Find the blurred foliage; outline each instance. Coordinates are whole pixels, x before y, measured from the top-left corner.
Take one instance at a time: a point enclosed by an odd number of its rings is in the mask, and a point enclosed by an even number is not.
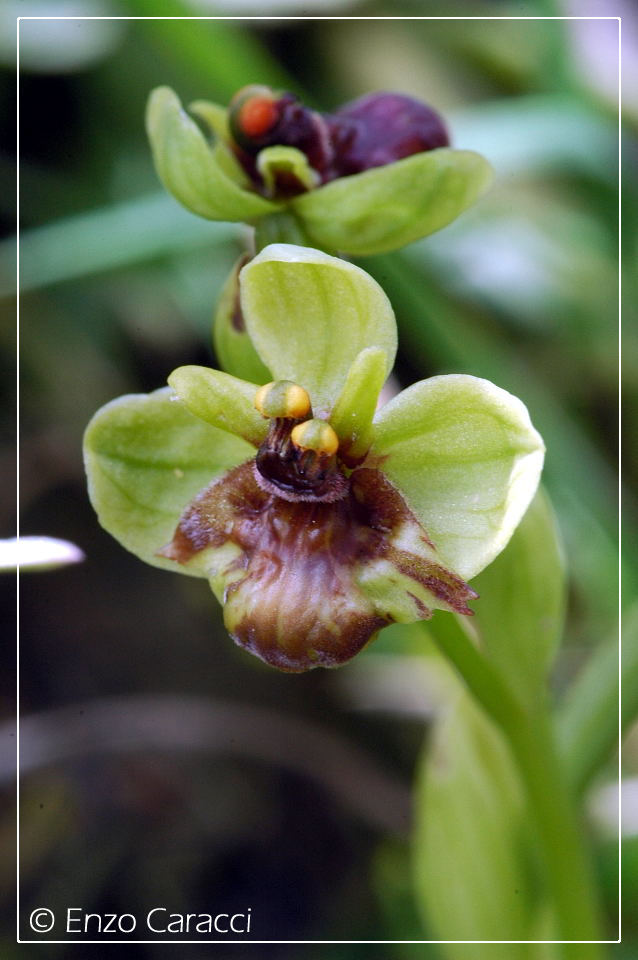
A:
[[[343,674],[322,672],[292,678],[276,674],[233,647],[222,628],[220,611],[204,585],[142,566],[99,529],[86,497],[80,454],[82,430],[97,407],[118,394],[156,389],[176,365],[213,362],[210,329],[214,301],[248,234],[241,228],[192,218],[158,188],[143,130],[144,105],[150,88],[169,83],[186,102],[199,97],[222,102],[247,81],[283,83],[326,110],[369,89],[390,88],[418,95],[448,115],[456,146],[483,151],[497,171],[492,193],[450,228],[397,254],[360,260],[389,293],[400,327],[399,377],[403,384],[437,373],[464,372],[486,377],[523,398],[548,447],[545,481],[563,535],[569,580],[565,642],[558,655],[554,687],[558,697],[598,645],[614,638],[617,603],[617,172],[615,21],[589,23],[590,32],[565,21],[274,21],[267,23],[131,20],[111,25],[23,21],[25,51],[20,89],[22,530],[70,539],[88,555],[84,565],[22,578],[22,708],[49,733],[52,755],[62,735],[60,708],[73,709],[80,732],[87,709],[114,696],[171,695],[229,701],[238,712],[252,704],[275,710],[290,728],[310,721],[328,738],[327,757],[349,748],[406,797],[420,754],[424,727],[437,705],[436,675],[407,698],[424,657],[422,635],[392,627]],[[271,758],[286,738],[274,732],[269,759],[258,759],[229,733],[216,747],[194,749],[201,729],[183,729],[181,749],[157,742],[131,750],[92,750],[89,740],[72,757],[39,764],[24,776],[22,795],[22,901],[25,911],[38,904],[143,913],[152,902],[187,911],[253,907],[253,931],[266,939],[419,940],[429,936],[411,896],[407,822],[390,827],[389,799],[342,767],[344,796]],[[626,423],[633,426],[637,415],[636,274],[628,269],[624,286]],[[11,310],[15,269],[11,194],[4,193],[0,209],[7,238],[0,247],[0,288]],[[555,15],[563,10],[549,0],[517,4],[460,3],[454,15]],[[597,850],[610,939],[616,937],[614,844],[601,834]],[[623,956],[638,956],[635,899],[638,883],[634,835],[625,864],[628,921]],[[635,266],[638,214],[636,181],[626,176],[623,193],[624,260]],[[636,591],[636,508],[629,493],[624,505],[627,599]],[[441,957],[435,945],[366,946],[369,957]],[[636,105],[628,94],[623,163],[636,169]],[[308,957],[359,958],[362,948],[347,944],[303,948]],[[148,16],[157,11],[145,0],[99,8],[115,15]],[[401,0],[391,14],[422,17],[438,12],[421,0]],[[338,14],[383,15],[380,3],[332,4]],[[210,15],[210,9],[173,0],[161,10],[166,15]],[[2,497],[2,537],[14,533],[12,493]],[[2,105],[12,103],[14,72],[4,55]],[[6,858],[0,877],[3,896],[10,900],[14,865]],[[615,779],[615,760],[601,755],[597,783]],[[572,718],[586,713],[589,693],[563,717],[566,742]],[[6,326],[0,341],[4,363],[10,369],[13,341]],[[297,957],[296,946],[262,948],[268,957]],[[624,455],[628,482],[637,476],[636,446]],[[128,947],[131,957],[156,957],[161,947]],[[0,169],[8,180],[14,165],[4,146]],[[638,771],[638,750],[627,750],[627,773]],[[72,948],[50,945],[50,957],[76,955]],[[635,31],[635,11],[628,10],[622,31]],[[8,929],[1,949],[11,957],[13,934]],[[1,831],[9,837],[13,818],[6,810]],[[356,805],[362,791],[371,797],[371,809]],[[13,455],[7,439],[1,457],[8,466]]]

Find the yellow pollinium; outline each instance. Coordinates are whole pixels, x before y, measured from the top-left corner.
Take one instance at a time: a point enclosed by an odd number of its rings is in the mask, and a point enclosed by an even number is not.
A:
[[[311,419],[295,426],[290,434],[292,443],[297,447],[303,450],[310,450],[329,456],[336,453],[339,445],[339,440],[336,433],[329,423],[319,419]]]
[[[268,418],[280,418],[303,419],[311,412],[311,403],[309,395],[305,389],[292,381],[281,380],[266,384],[259,389],[255,395],[254,404],[259,413]]]

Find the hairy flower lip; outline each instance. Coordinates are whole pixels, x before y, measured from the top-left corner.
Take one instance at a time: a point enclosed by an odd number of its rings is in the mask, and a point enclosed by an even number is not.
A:
[[[429,619],[433,612],[426,602],[428,595],[455,612],[472,615],[466,601],[477,598],[474,590],[432,558],[433,545],[397,490],[380,471],[369,467],[357,468],[346,481],[346,494],[333,501],[308,500],[297,496],[293,501],[260,485],[253,460],[233,469],[200,492],[183,514],[171,542],[158,553],[181,564],[202,562],[210,572],[211,584],[224,604],[224,622],[234,641],[276,668],[297,673],[319,666],[334,667],[350,659],[383,627],[402,618],[396,610],[387,606],[383,594],[366,588],[366,571],[375,574],[378,563],[395,580],[413,619]],[[419,540],[429,552],[427,557],[409,548]]]

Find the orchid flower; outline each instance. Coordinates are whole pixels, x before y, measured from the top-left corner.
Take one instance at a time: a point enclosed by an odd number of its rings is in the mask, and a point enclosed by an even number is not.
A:
[[[149,99],[146,122],[156,169],[166,189],[187,209],[210,220],[243,221],[255,225],[268,240],[294,239],[306,245],[357,256],[391,251],[448,225],[486,190],[491,180],[491,167],[481,155],[469,150],[451,149],[445,125],[434,109],[406,95],[385,92],[369,94],[327,115],[307,109],[292,94],[275,92],[261,85],[240,89],[227,109],[201,99],[190,105],[190,114],[184,111],[176,94],[168,86],[155,89]]]
[[[241,313],[249,336],[270,380],[257,384],[202,366],[181,366],[168,377],[170,386],[147,395],[124,396],[97,412],[85,433],[85,457],[91,499],[103,526],[134,554],[157,567],[207,579],[224,612],[224,623],[235,642],[281,670],[295,672],[339,665],[354,656],[387,624],[428,619],[436,609],[471,616],[468,602],[480,602],[468,582],[503,550],[535,493],[543,462],[544,446],[521,400],[486,380],[464,375],[438,376],[413,384],[377,410],[380,391],[393,365],[397,343],[395,317],[383,289],[361,268],[317,250],[286,244],[272,244],[247,263],[239,273]]]

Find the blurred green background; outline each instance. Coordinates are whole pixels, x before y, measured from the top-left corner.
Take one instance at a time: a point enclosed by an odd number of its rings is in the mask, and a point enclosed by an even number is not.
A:
[[[408,92],[434,105],[448,119],[454,145],[484,152],[496,170],[491,193],[451,227],[396,254],[359,261],[382,283],[396,311],[400,332],[399,379],[404,384],[436,373],[465,372],[486,377],[523,398],[548,447],[545,482],[558,515],[570,573],[567,632],[553,681],[557,698],[597,646],[614,640],[617,619],[618,445],[618,26],[616,21],[478,20],[281,20],[267,22],[175,21],[23,21],[21,28],[21,532],[69,538],[87,553],[84,564],[52,572],[23,574],[21,588],[22,836],[22,915],[40,905],[143,914],[155,904],[186,912],[252,911],[252,936],[265,940],[421,940],[433,936],[410,888],[411,786],[437,702],[437,689],[410,637],[393,627],[354,662],[339,671],[282,676],[235,648],[223,629],[219,607],[204,583],[146,567],[101,530],[87,500],[81,461],[82,430],[97,407],[121,393],[154,390],[178,364],[214,364],[210,335],[212,308],[226,274],[247,241],[248,229],[198,220],[164,193],[155,176],[143,128],[145,98],[156,84],[172,85],[185,103],[198,97],[223,102],[248,81],[281,84],[325,111],[372,88]],[[612,940],[616,938],[616,761],[611,756],[587,795],[588,820]],[[457,3],[454,16],[537,16],[602,12],[538,0],[525,3]],[[383,5],[333,2],[303,7],[303,15],[426,16],[442,12],[419,0]],[[625,422],[632,426],[636,414],[635,271],[628,268],[625,283]],[[295,5],[186,4],[169,0],[160,12],[174,16],[296,14]],[[5,240],[0,247],[0,291],[9,317],[15,292],[12,192],[0,194]],[[10,185],[14,53],[9,29],[2,44],[2,105],[7,127],[0,169]],[[624,897],[635,905],[638,891],[638,802],[628,794]],[[69,12],[79,15],[148,16],[158,12],[148,0],[106,4],[82,0]],[[636,182],[630,174],[623,183],[624,257],[631,268],[636,258]],[[627,85],[623,162],[635,173],[638,85]],[[441,957],[439,946],[367,945],[366,958]],[[635,505],[626,497],[627,606],[635,595]],[[625,77],[635,77],[635,8],[620,9],[626,41]],[[628,785],[638,793],[638,730],[632,730],[624,753]],[[620,956],[638,957],[638,914],[628,908]],[[2,17],[67,13],[60,3],[3,7]],[[360,957],[361,946],[304,946],[304,956]],[[0,881],[9,919],[15,870],[9,857],[0,866]],[[2,502],[2,536],[13,534],[13,492],[7,484]],[[10,791],[13,741],[9,725],[3,733],[3,778]],[[12,404],[7,396],[2,461],[11,464]],[[299,946],[277,943],[260,949],[269,958],[296,958]],[[132,958],[164,956],[160,944],[121,946]],[[7,323],[1,338],[8,386],[14,341]],[[50,944],[47,956],[86,956],[81,947]],[[0,829],[9,844],[14,824],[9,792]],[[10,919],[4,931],[3,957],[16,953]],[[636,477],[636,447],[626,446],[625,467]],[[14,691],[7,677],[2,690],[8,713]],[[10,578],[3,579],[7,610],[13,606]],[[233,946],[233,957],[249,956],[252,947]],[[629,637],[638,619],[630,608]]]

